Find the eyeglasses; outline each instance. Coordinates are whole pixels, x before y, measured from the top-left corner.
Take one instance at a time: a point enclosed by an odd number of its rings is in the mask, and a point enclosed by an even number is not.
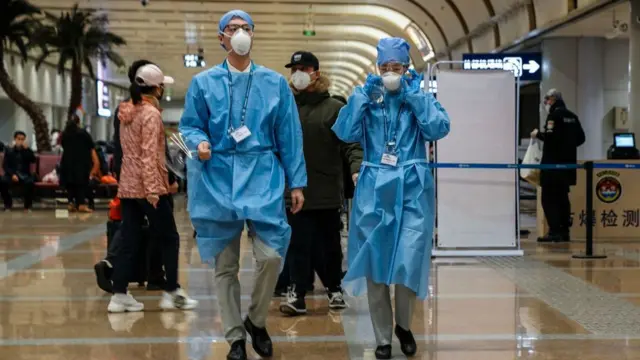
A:
[[[229,25],[225,28],[225,32],[229,34],[232,34],[241,29],[250,34],[254,33],[253,32],[253,29],[251,25],[246,24],[244,25]]]
[[[393,63],[395,64],[385,64],[380,66],[380,69],[381,73],[392,72],[400,73],[404,72],[404,65],[397,63]]]

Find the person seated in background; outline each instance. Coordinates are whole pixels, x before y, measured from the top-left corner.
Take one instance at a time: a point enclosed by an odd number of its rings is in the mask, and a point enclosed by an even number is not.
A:
[[[14,146],[6,148],[3,164],[4,174],[0,179],[0,192],[3,199],[5,212],[11,210],[13,203],[10,193],[10,188],[14,185],[21,185],[25,211],[29,211],[32,207],[34,191],[35,177],[31,170],[31,165],[37,161],[34,153],[28,146],[26,139],[26,134],[22,131],[16,131],[14,134]]]
[[[60,130],[55,128],[51,130],[51,138],[52,152],[58,154],[62,153],[61,139],[62,139]]]

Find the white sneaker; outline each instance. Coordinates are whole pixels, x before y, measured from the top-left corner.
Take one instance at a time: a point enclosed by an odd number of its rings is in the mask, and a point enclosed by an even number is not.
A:
[[[125,294],[114,294],[111,298],[110,302],[108,306],[108,312],[112,313],[133,312],[138,312],[144,310],[144,304],[136,301],[130,293]]]
[[[347,308],[347,304],[345,300],[344,301],[344,296],[342,292],[334,292],[328,294],[329,302],[329,307],[330,309],[335,310],[343,309]]]
[[[167,310],[176,309],[187,310],[191,310],[197,307],[199,301],[190,298],[187,294],[183,289],[180,288],[175,291],[171,293],[164,292],[160,303],[160,308]]]

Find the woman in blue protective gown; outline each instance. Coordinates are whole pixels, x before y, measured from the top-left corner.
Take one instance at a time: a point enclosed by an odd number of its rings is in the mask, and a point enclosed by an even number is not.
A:
[[[404,39],[386,38],[379,42],[377,64],[383,76],[369,75],[364,87],[357,87],[340,113],[333,130],[342,141],[349,142],[360,142],[364,150],[364,159],[356,188],[350,226],[348,250],[349,269],[344,279],[345,289],[358,297],[366,290],[377,344],[376,359],[390,359],[393,328],[393,316],[389,285],[395,285],[395,332],[400,341],[402,352],[409,357],[415,355],[417,348],[410,326],[416,297],[427,298],[435,207],[434,181],[428,163],[427,142],[436,141],[446,136],[450,128],[449,116],[431,94],[422,91],[420,85],[422,78],[413,71],[408,71],[410,46]]]

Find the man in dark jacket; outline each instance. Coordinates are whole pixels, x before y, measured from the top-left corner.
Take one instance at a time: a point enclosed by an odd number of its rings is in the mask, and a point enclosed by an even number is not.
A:
[[[291,243],[287,255],[291,286],[286,298],[280,305],[281,312],[290,315],[306,314],[305,293],[311,287],[309,274],[315,270],[328,292],[330,309],[340,309],[346,307],[341,288],[342,256],[340,229],[341,218],[340,213],[344,200],[343,187],[343,161],[347,161],[352,179],[356,177],[362,161],[362,150],[358,144],[346,144],[340,141],[331,130],[343,105],[340,101],[332,99],[328,91],[330,84],[329,79],[320,73],[319,61],[313,54],[306,52],[298,52],[292,55],[291,63],[285,66],[292,70],[291,85],[294,92],[303,131],[303,142],[308,178],[308,187],[304,189],[305,203],[302,211],[297,214],[288,213],[288,219],[292,229]]]
[[[25,211],[29,211],[32,206],[35,184],[35,176],[31,172],[31,165],[37,161],[34,153],[28,146],[26,140],[26,133],[17,130],[14,134],[14,146],[6,149],[2,166],[5,174],[0,179],[0,192],[3,199],[5,211],[9,211],[12,207],[13,203],[10,193],[10,188],[14,185],[18,185],[22,187]]]
[[[553,88],[546,95],[544,99],[545,108],[548,114],[543,132],[534,129],[531,136],[544,142],[543,154],[541,164],[577,164],[577,148],[585,142],[585,135],[577,115],[567,109],[560,92]],[[569,198],[570,187],[576,184],[576,170],[559,170],[552,169],[541,171],[541,177],[542,205],[549,228],[549,234],[537,240],[541,242],[565,242],[570,240],[570,218],[571,206]]]

